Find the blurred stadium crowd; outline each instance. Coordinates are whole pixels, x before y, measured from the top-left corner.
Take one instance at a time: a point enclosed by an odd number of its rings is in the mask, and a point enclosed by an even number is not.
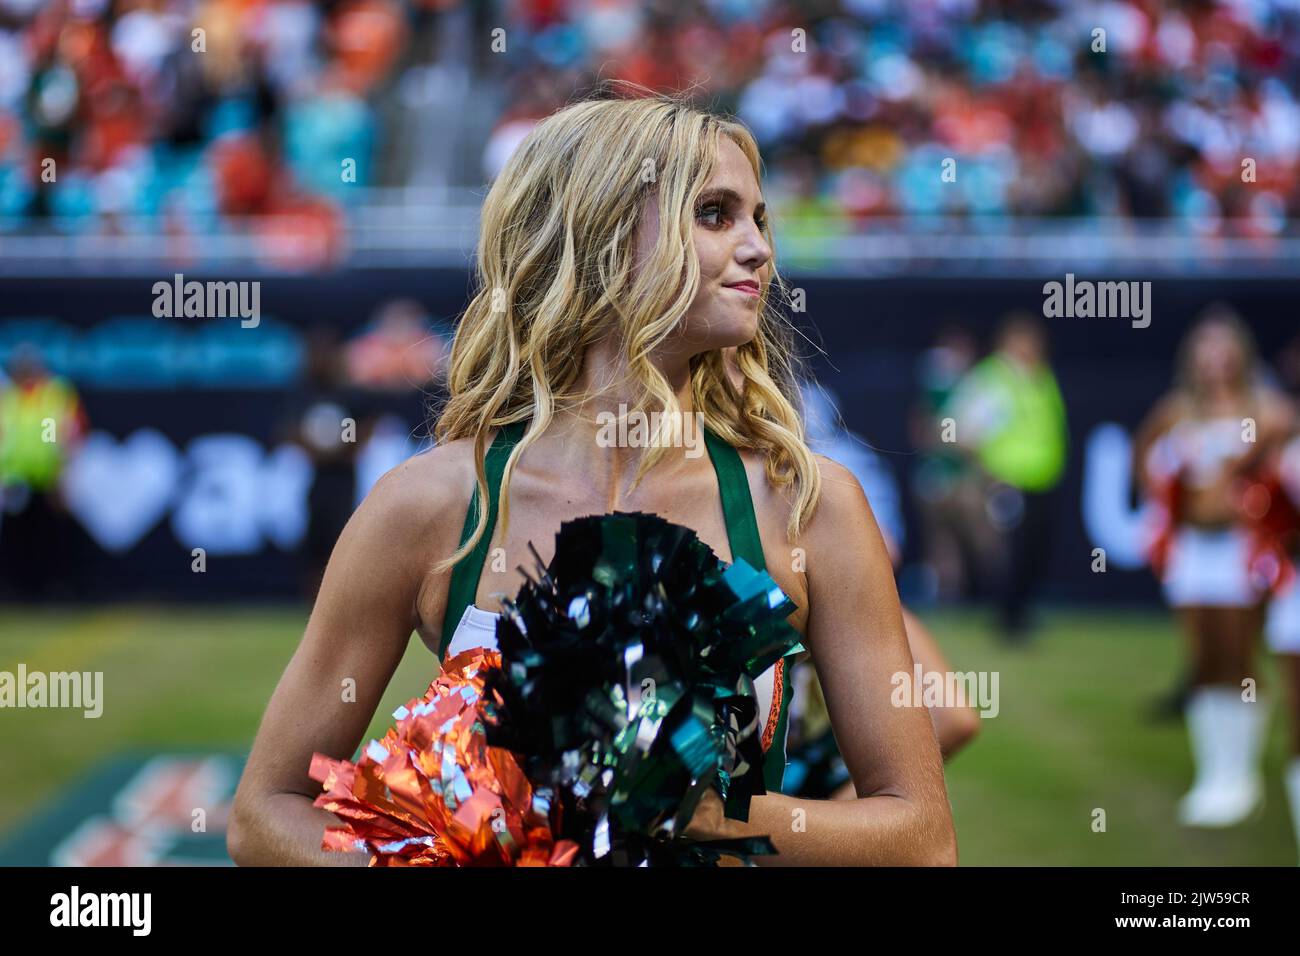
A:
[[[617,0],[346,0],[311,4],[297,0],[0,0],[0,222],[11,231],[53,221],[60,229],[114,231],[126,218],[168,235],[200,235],[246,216],[259,217],[258,230],[305,231],[329,244],[343,227],[342,209],[372,185],[404,185],[420,178],[422,165],[443,164],[454,186],[475,187],[495,172],[533,123],[604,79],[626,79],[657,89],[685,90],[746,120],[763,145],[774,203],[797,231],[829,236],[863,227],[876,217],[929,215],[1175,217],[1210,232],[1225,227],[1266,235],[1281,230],[1300,202],[1300,111],[1293,92],[1300,55],[1299,0],[1109,0],[1105,2],[950,0],[684,0],[680,2]],[[463,160],[451,165],[411,131],[430,102],[413,93],[431,70],[461,74],[465,85],[442,87],[460,116],[483,114],[484,124],[443,130]],[[955,183],[942,181],[939,164],[949,156],[958,162]],[[1242,159],[1254,160],[1246,188]],[[42,163],[55,160],[54,183]]]
[[[739,115],[755,131],[788,212],[855,225],[873,216],[960,213],[1004,215],[1188,216],[1202,223],[1222,217],[1249,217],[1260,228],[1279,228],[1285,212],[1295,210],[1300,118],[1292,91],[1300,43],[1300,6],[1292,2],[1026,2],[845,0],[823,4],[721,1],[672,5],[677,14],[655,19],[634,3],[593,4],[598,12],[540,14],[530,21],[530,59],[513,76],[515,102],[537,101],[532,113],[545,116],[590,74],[615,75],[658,88],[691,85]],[[957,189],[945,189],[938,172],[944,156],[958,160]],[[1241,159],[1256,159],[1257,188],[1242,190]],[[806,27],[806,54],[792,50],[791,29]],[[1097,28],[1105,31],[1105,52],[1094,52]]]
[[[0,215],[26,220],[50,218],[66,230],[114,230],[121,219],[142,219],[168,235],[203,235],[222,219],[258,217],[258,229],[273,232],[282,225],[330,240],[341,226],[335,204],[349,184],[368,182],[379,123],[371,101],[390,74],[410,32],[409,11],[383,0],[325,4],[223,0],[188,2],[84,0],[5,0],[0,5]],[[341,174],[341,159],[352,159],[351,177]]]

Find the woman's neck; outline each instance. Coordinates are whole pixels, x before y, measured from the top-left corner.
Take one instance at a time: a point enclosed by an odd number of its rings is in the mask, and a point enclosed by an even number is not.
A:
[[[636,407],[637,393],[629,381],[627,364],[617,345],[607,340],[588,348],[578,386],[579,393],[587,397],[575,405],[557,409],[552,422],[537,444],[546,446],[548,464],[601,490],[613,503],[630,489],[631,483],[661,421],[646,409]],[[657,467],[668,472],[686,466],[704,450],[699,418],[694,412],[689,360],[654,359],[655,364],[668,383],[676,399],[682,418],[674,419],[675,435],[680,436],[681,445],[667,447]]]

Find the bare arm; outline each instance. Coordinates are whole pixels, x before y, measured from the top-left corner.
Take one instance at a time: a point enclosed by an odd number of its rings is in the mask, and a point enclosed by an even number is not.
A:
[[[425,570],[431,562],[430,541],[439,537],[430,526],[445,489],[427,481],[427,463],[410,460],[384,475],[347,523],[334,549],[305,632],[270,701],[236,794],[228,830],[228,850],[238,865],[367,865],[368,855],[320,850],[324,828],[341,823],[332,813],[311,806],[322,787],[306,775],[314,751],[338,758],[352,758],[418,622],[417,600]]]
[[[974,709],[963,704],[950,706],[941,705],[928,708],[944,761],[948,761],[976,737],[981,729],[980,717]],[[933,636],[915,614],[903,606],[902,611],[908,638],[908,643],[914,659],[921,664],[923,673],[949,673],[951,667]],[[833,792],[831,799],[855,799],[857,795],[852,781],[847,781]]]
[[[947,761],[974,738],[981,729],[980,718],[974,709],[963,704],[951,706],[940,706],[929,709],[943,759]],[[951,664],[944,656],[936,640],[919,618],[905,607],[902,611],[908,642],[913,658],[921,664],[923,673],[936,672],[945,675],[952,670]]]
[[[1294,430],[1296,422],[1295,406],[1288,396],[1272,388],[1262,389],[1258,400],[1259,408],[1255,443],[1236,463],[1237,473],[1243,473],[1257,466],[1284,445]]]
[[[1148,495],[1152,492],[1146,471],[1147,458],[1154,443],[1174,425],[1183,411],[1181,401],[1176,395],[1171,393],[1161,398],[1136,431],[1132,447],[1130,471],[1132,485],[1142,493]]]
[[[780,855],[756,859],[768,865],[955,865],[956,841],[944,782],[940,751],[925,707],[899,708],[891,705],[891,676],[898,671],[911,675],[913,664],[888,557],[861,486],[845,468],[821,457],[824,496],[805,533],[810,593],[810,616],[805,640],[816,664],[836,738],[860,798],[851,800],[806,800],[772,793],[752,800],[749,822],[721,819],[717,803],[709,802],[701,828],[720,836],[769,835]]]

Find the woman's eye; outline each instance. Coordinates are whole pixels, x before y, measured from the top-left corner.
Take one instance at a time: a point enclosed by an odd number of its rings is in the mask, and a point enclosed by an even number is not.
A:
[[[766,232],[768,225],[768,221],[766,217],[755,217],[755,223],[760,232]]]
[[[707,225],[721,225],[722,209],[720,205],[715,203],[711,203],[698,208],[696,212],[696,217]]]

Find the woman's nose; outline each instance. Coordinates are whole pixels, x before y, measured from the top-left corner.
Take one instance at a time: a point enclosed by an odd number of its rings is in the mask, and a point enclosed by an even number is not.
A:
[[[737,245],[735,253],[736,261],[756,270],[766,264],[771,259],[771,250],[766,240],[756,225],[751,223]]]

